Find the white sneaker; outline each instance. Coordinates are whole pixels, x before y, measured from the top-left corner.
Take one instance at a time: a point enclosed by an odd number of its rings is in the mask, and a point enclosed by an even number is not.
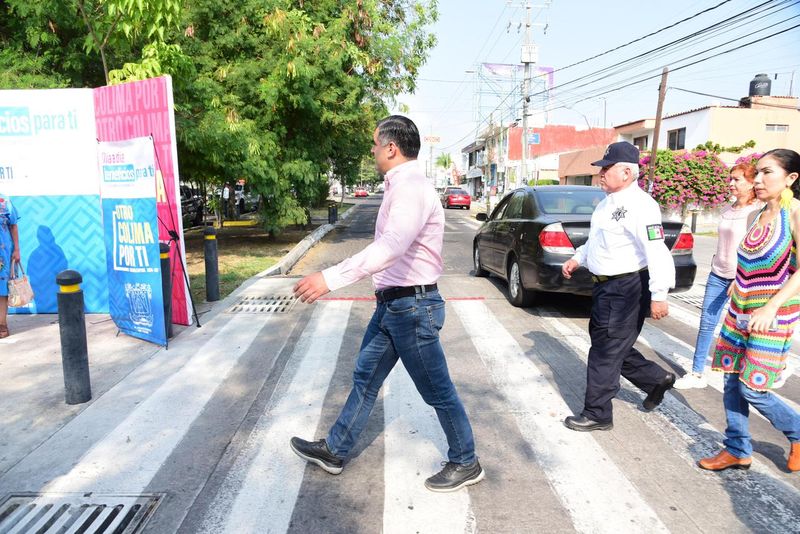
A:
[[[787,360],[784,368],[773,385],[773,389],[781,388],[786,382],[789,377],[794,373],[795,369],[792,360]]]
[[[675,389],[684,390],[696,388],[705,388],[707,385],[707,381],[704,375],[701,373],[688,372],[682,377],[677,380],[673,386]]]

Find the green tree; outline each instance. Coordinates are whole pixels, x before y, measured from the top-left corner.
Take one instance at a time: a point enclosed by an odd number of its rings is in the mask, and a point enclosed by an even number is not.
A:
[[[12,70],[3,74],[4,87],[92,87],[107,83],[109,68],[137,59],[142,46],[149,43],[161,42],[168,32],[177,28],[181,4],[180,0],[36,0],[0,0],[0,43],[3,51],[0,55],[0,71]]]
[[[426,28],[437,18],[436,0],[358,0],[344,3],[336,0],[299,1],[287,0],[196,0],[186,3],[173,0],[0,0],[0,79],[5,87],[90,87],[167,74],[173,75],[179,156],[182,177],[205,188],[244,178],[261,197],[261,216],[266,228],[274,233],[289,224],[306,222],[306,208],[315,202],[330,176],[338,177],[344,185],[357,179],[362,160],[368,155],[374,124],[387,113],[387,103],[403,92],[413,92],[417,74],[435,40]]]
[[[436,166],[445,169],[450,169],[453,163],[450,153],[442,153],[435,159]]]
[[[247,151],[237,163],[223,158],[262,195],[262,218],[267,229],[275,233],[288,224],[306,222],[306,209],[317,198],[321,185],[331,173],[345,184],[354,181],[361,158],[367,155],[375,122],[387,111],[383,100],[413,89],[416,73],[433,41],[424,28],[435,16],[435,3],[429,7],[414,2],[410,11],[406,2],[390,0],[363,0],[347,6],[333,0],[305,3],[247,0],[239,3],[198,0],[188,7],[179,44],[194,60],[200,84],[209,86],[211,101],[195,100],[199,107],[218,108],[226,123],[214,123],[223,129],[236,129],[246,140]]]

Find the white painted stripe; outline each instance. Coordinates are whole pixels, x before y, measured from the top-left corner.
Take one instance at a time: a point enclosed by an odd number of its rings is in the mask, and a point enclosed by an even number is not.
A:
[[[196,355],[146,399],[105,438],[92,446],[70,472],[51,481],[43,490],[50,492],[80,492],[139,493],[146,487],[185,434],[192,423],[262,328],[274,316],[253,314],[247,321],[247,327],[243,328],[242,320],[231,319],[212,337],[196,351]]]
[[[468,492],[463,490],[451,493],[434,493],[424,488],[424,479],[442,469],[440,463],[447,458],[447,442],[434,410],[424,402],[402,364],[398,363],[388,377],[384,387],[385,452],[384,485],[385,494],[383,532],[387,534],[415,532],[448,533],[472,533],[477,531]]]
[[[796,532],[800,519],[800,509],[796,507],[800,494],[796,488],[784,481],[772,465],[754,460],[750,471],[762,475],[757,477],[734,477],[722,479],[733,501],[750,498],[754,495],[764,496],[760,501],[761,509],[752,513],[746,520],[752,529],[779,532]],[[703,417],[668,393],[656,412],[645,412],[631,408],[634,413],[680,457],[694,467],[699,459],[719,452],[724,435]],[[577,356],[585,363],[590,345],[588,333],[575,325],[554,309],[540,310],[544,325],[559,333],[561,338],[574,349]],[[639,400],[645,395],[623,378],[621,395],[636,396]],[[652,334],[655,327],[650,327],[646,333]],[[720,476],[714,473],[704,473],[708,476]],[[643,342],[645,336],[640,336],[638,341]]]
[[[475,301],[459,301],[452,304],[495,383],[505,397],[523,437],[535,451],[537,459],[562,503],[572,518],[574,528],[581,532],[667,532],[666,527],[636,489],[589,433],[575,432],[564,427],[562,421],[571,411],[560,395],[483,302]]]
[[[308,464],[293,453],[289,445],[290,438],[297,435],[311,440],[317,430],[324,400],[336,366],[352,303],[348,301],[326,301],[318,304],[309,323],[304,330],[267,406],[222,484],[200,530],[207,533],[283,532],[287,530],[303,478],[304,470]]]

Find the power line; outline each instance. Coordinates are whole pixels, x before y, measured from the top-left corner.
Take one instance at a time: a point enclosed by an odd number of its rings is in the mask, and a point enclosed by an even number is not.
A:
[[[765,40],[795,29],[800,28],[800,24],[788,28],[771,34],[759,40],[755,40],[710,56],[687,64],[669,69],[671,73],[680,70],[684,69],[709,60],[761,42]],[[660,77],[660,73],[656,75],[650,76],[631,82],[624,86],[610,89],[600,92],[572,102],[572,106],[580,102],[606,94],[624,89],[640,83]]]
[[[722,43],[715,45],[709,48],[682,58],[681,61],[696,57],[726,45],[731,44],[740,40],[738,37]],[[597,82],[597,80],[592,80],[572,88],[572,90],[578,89]],[[778,24],[782,24],[796,18],[800,17],[800,14],[792,16],[777,23]],[[771,28],[765,27],[750,33],[752,35],[763,32]],[[780,32],[764,38],[765,39],[783,32]],[[658,69],[651,69],[645,72],[651,72]],[[754,41],[749,44],[755,43],[761,41]],[[612,75],[619,73],[619,71],[611,74]],[[735,50],[741,47],[738,47],[731,50]],[[679,69],[671,69],[675,71]]]
[[[701,15],[714,10],[731,1],[732,0],[725,0],[714,6],[701,11],[679,21],[626,43],[606,51],[555,70],[552,72],[558,72],[578,65],[608,54],[655,35],[672,28],[678,25],[693,19]]]
[[[626,64],[653,54],[667,49],[676,45],[701,36],[706,33],[738,19],[749,13],[747,18],[756,15],[755,11],[776,0],[768,0],[752,8],[746,10],[724,20],[685,36],[627,59],[602,68],[585,75],[550,88],[550,90],[555,90],[574,83],[600,75],[607,75],[608,70],[620,67]],[[578,87],[582,87],[594,82],[588,82]],[[723,43],[720,47],[730,43]],[[793,2],[797,4],[800,2]]]
[[[727,97],[700,92],[676,87],[670,86],[669,89],[671,89],[688,93],[714,98],[718,98],[724,100],[739,102],[742,100],[740,99]],[[785,106],[777,104],[771,104],[760,102],[756,105],[760,106],[784,109],[798,110],[799,108],[796,106]]]

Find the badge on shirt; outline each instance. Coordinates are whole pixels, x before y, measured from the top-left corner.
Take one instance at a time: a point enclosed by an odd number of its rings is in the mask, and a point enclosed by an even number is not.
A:
[[[648,238],[649,241],[658,240],[664,240],[664,233],[663,228],[661,224],[654,224],[646,226]]]
[[[622,207],[617,208],[612,214],[612,218],[613,220],[618,222],[619,220],[624,218],[627,211],[624,207],[620,206]]]

